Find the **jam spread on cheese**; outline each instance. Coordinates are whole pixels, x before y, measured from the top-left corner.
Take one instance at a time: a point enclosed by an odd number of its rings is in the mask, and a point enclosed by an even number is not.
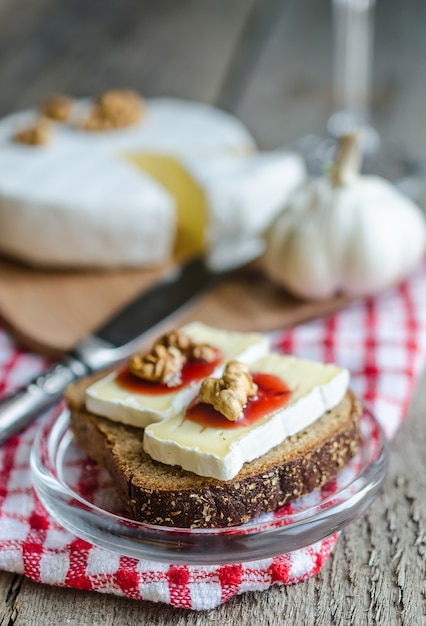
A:
[[[223,415],[208,404],[199,402],[198,397],[190,404],[185,413],[185,418],[195,422],[205,427],[224,429],[231,429],[249,426],[264,417],[272,414],[286,405],[291,395],[291,391],[282,379],[274,375],[260,372],[252,374],[253,382],[259,387],[256,396],[248,399],[247,403],[243,409],[242,415],[237,421],[230,421]]]
[[[222,353],[217,349],[215,349],[216,355],[214,360],[209,362],[201,359],[191,359],[185,362],[181,371],[181,382],[177,385],[170,386],[165,383],[151,382],[138,377],[131,372],[127,365],[117,375],[116,381],[119,386],[133,393],[152,395],[160,395],[172,393],[181,389],[187,386],[193,382],[201,380],[211,375],[222,361]]]

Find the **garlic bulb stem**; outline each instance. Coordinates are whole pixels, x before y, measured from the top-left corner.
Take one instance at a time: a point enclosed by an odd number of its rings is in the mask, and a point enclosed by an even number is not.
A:
[[[332,167],[331,176],[331,184],[334,188],[346,186],[353,183],[360,173],[361,163],[361,153],[358,144],[358,136],[356,132],[340,137],[336,157]]]

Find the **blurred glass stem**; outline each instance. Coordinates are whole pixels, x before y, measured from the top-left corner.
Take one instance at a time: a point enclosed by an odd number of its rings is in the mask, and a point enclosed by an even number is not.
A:
[[[366,153],[374,152],[379,148],[380,140],[377,132],[370,124],[370,113],[374,36],[374,16],[375,0],[332,0],[334,36],[334,112],[328,123],[329,132],[336,137],[358,130],[360,134],[360,142],[362,150]]]

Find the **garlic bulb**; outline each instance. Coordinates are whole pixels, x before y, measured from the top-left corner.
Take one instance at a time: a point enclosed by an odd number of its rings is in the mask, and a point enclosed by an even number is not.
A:
[[[266,251],[262,260],[265,271],[273,280],[298,296],[310,299],[324,299],[340,293],[356,296],[367,295],[394,283],[403,278],[421,259],[425,249],[426,236],[425,219],[419,208],[386,180],[373,176],[363,176],[358,173],[359,162],[355,136],[347,136],[341,143],[331,176],[308,180],[292,194],[288,204],[267,232]]]

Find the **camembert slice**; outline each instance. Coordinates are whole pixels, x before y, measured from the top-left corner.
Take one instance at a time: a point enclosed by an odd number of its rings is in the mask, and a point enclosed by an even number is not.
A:
[[[153,459],[169,465],[178,465],[199,475],[224,480],[232,479],[239,471],[244,463],[259,457],[288,437],[306,428],[343,399],[349,385],[349,372],[332,364],[324,364],[297,358],[292,356],[281,356],[277,354],[269,354],[251,365],[252,372],[270,374],[283,381],[289,392],[285,405],[247,425],[238,425],[238,421],[228,423],[224,417],[222,427],[212,426],[194,421],[184,412],[162,422],[149,426],[144,432],[144,449]]]
[[[196,394],[201,383],[201,379],[193,381],[186,386],[174,391],[172,386],[169,393],[153,394],[142,393],[126,388],[119,384],[118,377],[118,372],[113,372],[90,386],[86,391],[86,408],[93,413],[120,422],[142,428],[148,425],[181,413],[184,408]],[[236,359],[249,364],[263,356],[269,351],[269,339],[260,333],[243,333],[226,331],[210,327],[198,322],[194,322],[184,327],[180,330],[196,343],[207,343],[220,351],[221,358],[219,363],[211,375],[220,375],[227,361]]]

